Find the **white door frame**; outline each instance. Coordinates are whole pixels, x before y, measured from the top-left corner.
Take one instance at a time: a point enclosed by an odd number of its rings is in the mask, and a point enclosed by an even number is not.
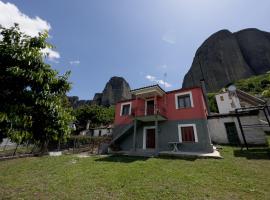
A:
[[[143,133],[143,148],[144,150],[147,149],[146,146],[146,140],[147,130],[150,129],[155,129],[155,135],[156,133],[156,126],[146,126],[145,128],[144,126]],[[155,136],[156,138],[156,135]]]

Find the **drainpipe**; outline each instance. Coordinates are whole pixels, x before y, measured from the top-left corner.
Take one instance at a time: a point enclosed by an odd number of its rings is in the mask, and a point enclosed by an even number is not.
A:
[[[205,80],[203,79],[200,80],[201,85],[202,93],[203,91],[203,96],[205,101],[205,105],[209,116],[210,112],[210,109],[208,100],[206,88],[205,84]]]

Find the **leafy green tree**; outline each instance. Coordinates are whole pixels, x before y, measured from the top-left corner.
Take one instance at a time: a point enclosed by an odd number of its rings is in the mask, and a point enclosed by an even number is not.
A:
[[[70,90],[71,86],[68,80],[69,72],[61,76],[47,64],[44,61],[44,55],[41,51],[46,48],[52,48],[52,46],[46,42],[48,35],[47,33],[43,33],[36,37],[31,37],[26,35],[20,31],[19,26],[15,24],[16,25],[8,29],[0,27],[0,31],[2,38],[0,42],[0,130],[2,137],[9,137],[14,141],[20,143],[30,140],[39,145],[44,150],[50,140],[65,140],[69,135],[71,131],[70,123],[73,119],[70,109],[63,106],[66,92]]]
[[[85,129],[88,122],[90,122],[90,127],[94,128],[101,125],[107,125],[113,122],[114,118],[114,114],[115,110],[113,106],[109,107],[105,107],[96,105],[84,105],[75,110],[74,111],[74,115],[76,118],[76,123],[77,131],[80,131]]]

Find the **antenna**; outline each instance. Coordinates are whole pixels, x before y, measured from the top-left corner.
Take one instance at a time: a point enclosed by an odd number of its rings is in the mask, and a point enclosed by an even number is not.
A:
[[[164,89],[166,92],[166,81],[167,73],[165,71],[164,76]]]
[[[167,72],[165,72],[164,75],[164,90],[166,93],[166,84]],[[164,103],[166,106],[167,102],[167,96],[165,93]]]

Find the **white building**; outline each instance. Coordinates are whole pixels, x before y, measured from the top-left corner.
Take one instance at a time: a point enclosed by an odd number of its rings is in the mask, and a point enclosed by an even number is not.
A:
[[[113,126],[111,125],[107,125],[109,126],[102,126],[94,128],[90,128],[82,131],[81,130],[80,135],[84,135],[96,137],[104,136],[108,136],[112,135]]]
[[[236,92],[230,92],[226,91],[228,92],[224,92],[215,96],[218,108],[220,114],[226,114],[232,112],[234,112],[236,108],[241,108],[240,101],[238,97]]]
[[[267,103],[265,101],[249,94],[240,90],[236,90],[233,92],[226,91],[215,96],[219,112],[219,113],[208,115],[208,126],[211,139],[213,143],[224,144],[235,144],[244,143],[243,135],[240,128],[240,124],[241,124],[243,131],[244,136],[248,144],[257,145],[263,145],[267,144],[267,140],[264,131],[269,130],[269,125],[266,118],[265,113],[261,110],[254,110],[249,112],[241,113],[236,113],[235,110],[242,108],[252,108],[258,106],[263,106]]]

